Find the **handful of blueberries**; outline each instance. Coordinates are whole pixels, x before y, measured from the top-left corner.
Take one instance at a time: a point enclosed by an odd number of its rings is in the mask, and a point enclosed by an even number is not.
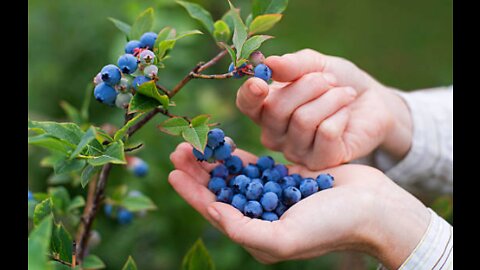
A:
[[[208,189],[214,193],[218,201],[230,204],[249,217],[272,221],[278,220],[288,208],[303,199],[321,190],[333,187],[334,177],[329,174],[320,174],[316,178],[304,177],[295,173],[289,174],[287,166],[280,164],[276,164],[273,158],[269,156],[263,156],[259,157],[256,164],[251,163],[245,166],[239,157],[231,154],[233,141],[224,135],[223,131],[217,128],[209,131],[207,145],[203,154],[194,148],[193,152],[197,160],[212,162],[216,160],[222,162],[210,172],[211,178],[208,184]],[[224,150],[226,146],[228,151]]]

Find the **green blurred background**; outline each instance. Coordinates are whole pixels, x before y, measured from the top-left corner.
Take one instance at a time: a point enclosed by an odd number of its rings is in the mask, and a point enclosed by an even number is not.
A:
[[[349,59],[387,85],[407,90],[452,84],[453,63],[452,54],[453,41],[452,0],[396,1],[370,0],[359,1],[339,0],[291,0],[281,22],[269,33],[277,38],[265,43],[261,50],[267,55],[282,54],[308,48]],[[171,0],[142,1],[124,0],[86,0],[74,1],[28,0],[28,89],[29,117],[34,120],[67,121],[58,102],[65,100],[77,107],[81,106],[86,86],[105,64],[114,63],[123,50],[125,38],[106,17],[112,17],[131,23],[139,13],[148,7],[154,7],[156,17],[154,31],[168,25],[180,30],[203,29],[179,6]],[[138,179],[125,172],[124,168],[118,166],[113,169],[107,193],[116,185],[125,184],[132,189],[138,189],[153,199],[158,209],[126,226],[120,226],[100,213],[95,225],[102,238],[101,244],[90,252],[100,256],[110,269],[120,269],[128,255],[132,254],[140,269],[177,269],[184,254],[200,235],[206,243],[218,269],[375,269],[376,261],[370,257],[354,253],[334,253],[312,260],[288,262],[267,266],[257,263],[248,253],[225,237],[211,226],[176,194],[167,181],[168,173],[173,169],[169,156],[181,139],[162,134],[154,127],[162,120],[159,116],[133,137],[147,146],[137,154],[149,163],[151,170],[146,178]],[[182,115],[213,114],[213,121],[222,122],[222,127],[240,147],[257,154],[270,154],[281,162],[285,161],[281,155],[264,150],[259,141],[260,130],[235,108],[235,92],[243,80],[213,81],[192,81],[175,98],[176,106],[174,113]],[[208,60],[217,53],[217,48],[208,35],[187,37],[178,43],[160,76],[164,85],[171,88],[199,61]],[[35,192],[46,191],[53,170],[39,166],[39,162],[48,153],[42,149],[29,147],[28,187]],[[121,110],[104,106],[92,99],[90,110],[91,122],[98,126],[106,122],[119,126],[124,122]],[[227,1],[197,0],[218,19],[227,9]],[[209,69],[207,73],[223,73],[230,62],[225,58],[218,66]],[[251,1],[237,1],[233,3],[241,7],[245,19]],[[427,196],[423,201],[428,204],[451,205],[451,198],[433,202]],[[72,194],[85,194],[81,187],[68,186]],[[448,210],[445,215],[452,221],[451,214]]]

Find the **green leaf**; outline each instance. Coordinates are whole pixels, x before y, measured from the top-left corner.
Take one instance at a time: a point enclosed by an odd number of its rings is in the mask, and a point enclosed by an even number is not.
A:
[[[255,18],[252,22],[249,27],[249,33],[250,35],[267,31],[271,29],[276,23],[280,21],[283,15],[281,14],[267,14],[263,15],[260,15],[256,17]]]
[[[199,4],[183,1],[176,1],[176,2],[184,7],[187,11],[191,17],[197,20],[211,33],[213,33],[214,29],[214,23],[211,14],[201,6]]]
[[[149,111],[161,105],[156,99],[147,97],[148,96],[141,95],[135,94],[137,95],[134,95],[130,102],[129,107],[129,113],[140,112],[144,112]]]
[[[229,29],[234,29],[234,23],[233,19],[232,14],[229,9],[222,17],[221,20],[225,22],[228,25]]]
[[[202,125],[206,125],[207,124],[211,117],[210,115],[206,114],[202,114],[195,117],[191,120],[191,124],[193,127],[197,127]]]
[[[50,216],[46,218],[35,227],[30,234],[28,240],[28,270],[39,270],[50,269],[46,262],[48,261],[47,256],[49,249],[52,230],[52,217]]]
[[[153,98],[159,102],[163,107],[164,109],[168,109],[169,101],[168,95],[160,94],[159,91],[158,91],[154,80],[150,81],[149,81],[142,84],[138,87],[137,94],[140,94],[148,97]]]
[[[219,42],[218,44],[227,50],[228,53],[231,59],[231,60],[235,67],[237,66],[237,57],[235,51],[228,45],[222,42]]]
[[[67,157],[65,153],[57,152],[55,152],[48,156],[47,156],[40,161],[40,165],[44,167],[51,167],[53,168],[55,164],[62,160],[63,160]]]
[[[231,31],[228,25],[225,21],[221,20],[217,20],[214,24],[214,30],[213,35],[214,37],[217,42],[226,42],[226,43],[230,40],[231,36]]]
[[[264,42],[269,39],[273,38],[272,36],[264,35],[255,35],[248,39],[245,43],[242,52],[241,58],[247,59],[249,58],[251,53],[258,49],[262,44]]]
[[[101,129],[97,127],[96,128],[96,140],[101,144],[103,144],[105,142],[113,142],[113,138],[111,136]],[[95,148],[99,149],[103,148],[103,146],[101,147],[97,147]]]
[[[249,61],[248,60],[244,58],[239,58],[241,59],[237,60],[237,66],[241,66],[245,63]]]
[[[189,127],[189,122],[183,118],[181,117],[173,117],[166,120],[159,125],[158,128],[162,131],[166,133],[174,136],[178,136],[182,134],[183,130],[184,130]]]
[[[130,36],[131,29],[132,27],[128,24],[124,22],[114,18],[110,17],[107,18],[121,31],[128,37]]]
[[[31,130],[41,134],[46,133],[75,145],[79,143],[84,133],[79,126],[74,123],[60,123],[48,121],[34,121],[28,120],[28,126],[29,130]]]
[[[42,134],[40,135],[28,137],[28,143],[32,145],[41,147],[45,148],[49,150],[53,153],[62,153],[65,158],[69,151],[72,151],[75,147],[76,146],[68,142],[57,138],[49,134]]]
[[[137,267],[135,262],[131,256],[129,256],[126,262],[122,268],[122,270],[137,270]]]
[[[113,139],[116,141],[121,140],[128,130],[131,127],[140,121],[142,119],[141,117],[145,114],[143,113],[139,113],[125,124],[123,127],[116,132]]]
[[[207,142],[208,133],[209,129],[208,122],[210,116],[206,115],[200,115],[193,119],[192,118],[192,123],[190,127],[183,130],[182,133],[184,140],[190,143],[198,150],[203,153]]]
[[[99,169],[99,166],[95,167],[89,164],[83,169],[83,170],[81,174],[81,178],[80,182],[83,189],[84,188],[87,186],[90,181],[92,177]]]
[[[260,15],[265,14],[275,14],[282,13],[286,8],[288,4],[288,0],[253,0],[252,3],[252,14],[254,18]]]
[[[28,203],[28,218],[32,218],[33,220],[35,206],[36,206],[38,202],[35,200],[29,200]]]
[[[71,212],[73,210],[84,206],[85,205],[85,201],[83,197],[79,195],[76,195],[71,201],[67,208],[67,212]]]
[[[120,185],[116,187],[115,188],[113,192],[112,191],[111,199],[114,201],[121,202],[127,193],[128,191],[128,186],[126,185]]]
[[[133,196],[126,196],[120,204],[128,210],[134,212],[136,212],[144,210],[153,210],[157,208],[156,206],[151,199],[142,194],[143,195]]]
[[[253,16],[251,12],[247,17],[245,21],[246,26],[248,27],[246,28],[249,28],[252,22],[253,18]]]
[[[212,259],[209,254],[202,240],[198,239],[190,249],[184,257],[182,263],[182,270],[214,270],[215,266]]]
[[[72,180],[71,174],[67,173],[63,174],[58,174],[52,173],[47,179],[47,183],[51,185],[62,185],[70,183]]]
[[[34,208],[33,221],[35,226],[38,226],[44,218],[48,216],[52,213],[52,209],[53,205],[51,198],[47,198],[36,205],[35,210]]]
[[[124,152],[123,142],[121,141],[117,141],[110,144],[102,155],[94,158],[88,159],[88,163],[93,166],[100,166],[108,163],[119,164],[126,164]]]
[[[154,12],[153,8],[148,8],[139,15],[136,19],[131,28],[129,38],[132,40],[139,40],[142,35],[146,32],[150,31],[153,25],[154,19]]]
[[[82,121],[82,117],[79,110],[66,101],[61,100],[60,105],[65,112],[70,121],[71,121],[75,123],[80,124],[84,121]]]
[[[58,174],[62,174],[80,171],[86,164],[86,161],[82,159],[78,159],[70,160],[66,159],[56,163],[53,168],[55,173]]]
[[[195,29],[196,30],[192,30],[180,33],[179,35],[175,37],[175,40],[179,40],[186,37],[194,35],[202,34],[204,33],[200,31]]]
[[[243,45],[247,38],[247,29],[241,18],[239,13],[235,8],[231,2],[229,1],[230,8],[230,12],[231,12],[234,24],[234,31],[232,41],[237,53],[237,60],[241,53]]]
[[[96,131],[95,127],[91,126],[85,133],[81,140],[77,146],[74,152],[70,155],[69,159],[71,160],[77,157],[86,146],[88,144],[96,138]]]
[[[98,256],[94,255],[87,255],[89,256],[85,257],[82,263],[83,268],[86,270],[102,269],[106,267],[104,263]]]
[[[53,227],[52,235],[51,240],[51,251],[57,254],[62,261],[71,262],[72,252],[72,238],[61,223]]]
[[[48,192],[52,201],[54,208],[59,211],[64,212],[65,212],[67,207],[70,203],[70,196],[66,188],[62,186],[58,186],[60,187],[53,187],[49,188]]]
[[[171,50],[173,49],[176,43],[176,39],[168,39],[160,42],[157,49],[157,55],[156,55],[159,61],[166,59],[166,57],[170,51]]]

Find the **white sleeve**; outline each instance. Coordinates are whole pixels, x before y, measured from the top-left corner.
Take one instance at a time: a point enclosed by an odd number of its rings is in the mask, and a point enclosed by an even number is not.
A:
[[[406,92],[395,91],[406,103],[411,113],[413,128],[412,144],[410,149],[406,156],[401,160],[397,162],[393,161],[388,154],[378,149],[369,156],[355,161],[355,163],[369,164],[381,170],[390,178],[395,181],[400,185],[411,190],[419,189],[425,191],[431,191],[444,194],[453,194],[453,86],[445,87]]]

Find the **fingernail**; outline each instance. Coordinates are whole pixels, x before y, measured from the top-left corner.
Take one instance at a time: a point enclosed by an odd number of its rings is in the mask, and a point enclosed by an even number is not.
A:
[[[220,219],[220,215],[218,211],[212,206],[209,206],[207,210],[209,214],[212,218],[213,219],[218,222]]]
[[[323,75],[325,80],[331,85],[333,86],[336,85],[337,81],[335,76],[333,74],[329,73],[324,73]]]
[[[357,92],[354,88],[348,87],[346,89],[347,94],[348,94],[354,97],[357,95]]]

